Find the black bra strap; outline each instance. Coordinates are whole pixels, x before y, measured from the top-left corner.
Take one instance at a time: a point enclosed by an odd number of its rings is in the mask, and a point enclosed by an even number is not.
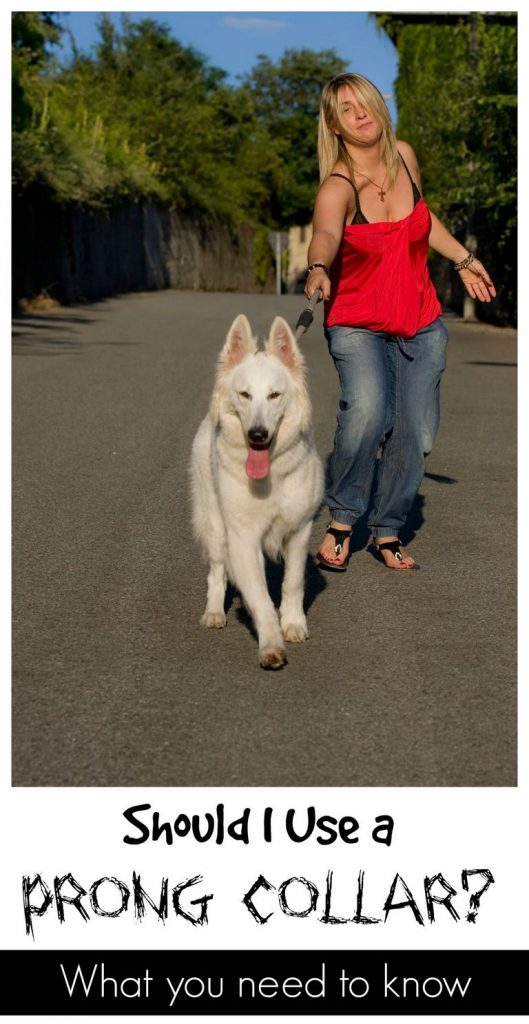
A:
[[[351,179],[344,175],[338,172],[333,172],[328,176],[336,176],[342,178],[350,183],[353,188],[354,192],[355,190],[355,195],[357,195],[357,191],[356,187],[354,183]]]
[[[355,195],[356,211],[351,223],[368,223],[361,209],[359,195],[357,188],[352,180],[339,172],[333,172],[328,176],[336,176],[344,179],[352,186]]]
[[[348,182],[352,187],[354,191],[356,204],[356,211],[351,224],[360,223],[369,223],[365,217],[361,209],[359,195],[358,191],[353,181],[346,176],[338,172],[333,172],[328,176],[334,176],[342,178]],[[421,194],[419,189],[412,177],[409,169],[399,150],[399,156],[409,178],[411,184],[414,203],[414,207],[421,198]]]
[[[399,156],[411,182],[414,200],[415,204],[421,196],[420,192],[417,185],[413,179],[409,169],[402,155],[399,150]]]
[[[407,165],[402,155],[399,150],[399,156],[411,182],[412,182],[413,185],[413,180],[411,174]]]
[[[402,155],[399,150],[399,156],[411,182],[413,189],[417,191],[420,197],[420,193],[418,187],[414,181],[411,174],[409,169]],[[351,179],[344,175],[338,172],[333,172],[328,176],[336,176],[348,181],[351,185],[355,193],[355,196],[358,197],[358,191],[354,183]]]

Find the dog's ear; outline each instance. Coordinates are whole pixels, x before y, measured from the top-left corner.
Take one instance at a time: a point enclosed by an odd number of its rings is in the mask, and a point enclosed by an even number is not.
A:
[[[304,360],[293,334],[287,322],[281,316],[276,316],[272,324],[269,337],[265,345],[265,352],[278,358],[293,372],[303,372],[304,366]]]
[[[232,323],[227,335],[226,341],[219,357],[219,370],[223,371],[231,368],[241,361],[244,357],[257,351],[257,345],[252,333],[250,324],[247,318],[244,314],[239,314]]]
[[[209,409],[210,415],[215,423],[219,421],[223,390],[223,384],[225,373],[235,367],[244,357],[257,352],[257,344],[252,335],[250,323],[244,314],[239,314],[233,322],[228,332],[225,343],[219,355],[215,383]]]

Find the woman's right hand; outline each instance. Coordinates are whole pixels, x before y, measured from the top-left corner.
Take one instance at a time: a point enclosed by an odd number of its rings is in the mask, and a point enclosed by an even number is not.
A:
[[[309,300],[318,289],[323,294],[323,298],[328,300],[330,296],[330,279],[322,268],[316,268],[308,274],[305,284],[305,294]]]

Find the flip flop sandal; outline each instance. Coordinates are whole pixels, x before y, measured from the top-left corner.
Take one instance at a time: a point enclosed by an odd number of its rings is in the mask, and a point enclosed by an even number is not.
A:
[[[401,562],[404,560],[401,552],[402,544],[403,543],[398,540],[386,542],[377,545],[375,537],[372,540],[372,545],[377,559],[383,563],[386,568],[396,571],[401,571],[403,570],[398,570],[393,566],[388,565],[380,552],[384,550],[389,550],[394,556],[396,560]],[[407,570],[408,571],[419,570],[420,566],[416,563]]]
[[[334,548],[334,552],[337,556],[342,552],[343,546],[346,539],[351,538],[352,532],[352,528],[349,530],[341,530],[332,526],[330,521],[326,529],[326,534],[332,535],[336,541]],[[318,552],[316,557],[321,566],[330,571],[339,572],[345,572],[349,561],[349,553],[341,564],[330,563],[325,557]]]

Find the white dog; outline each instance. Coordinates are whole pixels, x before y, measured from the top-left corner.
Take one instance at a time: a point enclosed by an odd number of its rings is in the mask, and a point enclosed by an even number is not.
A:
[[[310,402],[305,381],[304,360],[286,320],[276,316],[263,351],[258,349],[247,318],[241,314],[234,320],[220,355],[209,412],[200,426],[193,443],[191,465],[193,528],[209,564],[207,602],[201,624],[214,629],[226,625],[224,606],[227,577],[238,588],[254,621],[258,636],[260,665],[270,669],[279,669],[286,663],[285,641],[301,642],[309,637],[303,604],[305,568],[311,524],[322,498],[323,474],[312,436]],[[267,590],[263,552],[276,561],[282,554],[285,564],[279,619]]]

